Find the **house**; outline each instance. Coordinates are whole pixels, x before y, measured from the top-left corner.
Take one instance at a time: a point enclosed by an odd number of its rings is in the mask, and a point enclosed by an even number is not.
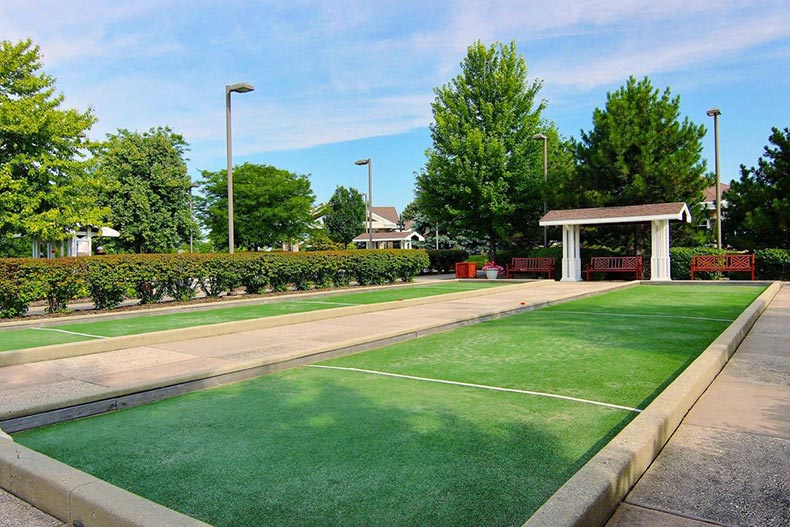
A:
[[[702,203],[704,217],[700,218],[699,226],[706,228],[708,230],[714,229],[716,224],[716,187],[713,185],[703,190],[704,199]],[[726,217],[726,210],[729,204],[725,197],[726,193],[730,188],[730,184],[720,183],[722,217]]]
[[[59,241],[51,241],[35,240],[32,245],[32,256],[35,258],[45,258],[86,256],[90,256],[93,252],[92,243],[93,239],[99,237],[119,237],[120,233],[112,228],[106,227],[97,227],[88,226],[85,230],[75,231],[71,232],[72,238]]]
[[[415,223],[411,221],[403,224],[395,207],[370,207],[370,223],[366,222],[365,232],[355,237],[353,243],[366,246],[372,237],[372,248],[383,249],[412,249],[412,243],[416,241],[424,242],[425,238],[419,233],[411,230]],[[367,233],[369,227],[371,234]]]

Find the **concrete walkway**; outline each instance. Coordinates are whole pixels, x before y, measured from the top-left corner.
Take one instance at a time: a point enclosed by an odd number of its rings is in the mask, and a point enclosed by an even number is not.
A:
[[[720,374],[695,404],[661,453],[622,503],[606,527],[708,527],[712,525],[735,526],[790,527],[790,284],[785,284]]]

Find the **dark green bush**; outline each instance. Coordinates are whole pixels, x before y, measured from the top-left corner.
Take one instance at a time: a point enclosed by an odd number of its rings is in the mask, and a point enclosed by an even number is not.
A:
[[[20,279],[28,283],[24,285],[32,289],[35,299],[44,298],[47,302],[47,313],[63,312],[68,302],[76,297],[88,294],[85,279],[85,258],[37,259],[27,258],[20,261]]]
[[[96,309],[112,309],[121,304],[128,292],[128,273],[121,265],[123,257],[115,255],[85,259],[85,279],[89,293]]]
[[[768,248],[770,249],[755,250],[755,256],[756,278],[764,280],[790,280],[790,251],[783,249]]]
[[[29,310],[29,304],[35,297],[34,286],[31,281],[22,279],[21,266],[21,259],[15,259],[13,260],[7,260],[8,264],[0,267],[0,318],[10,318],[24,315]]]
[[[455,272],[455,263],[464,262],[468,257],[467,251],[462,250],[427,250],[429,261],[428,267],[438,272]]]
[[[233,255],[227,254],[214,254],[212,255],[198,255],[197,262],[201,272],[198,273],[197,281],[205,294],[210,297],[218,297],[223,293],[230,292],[240,284],[240,260]]]

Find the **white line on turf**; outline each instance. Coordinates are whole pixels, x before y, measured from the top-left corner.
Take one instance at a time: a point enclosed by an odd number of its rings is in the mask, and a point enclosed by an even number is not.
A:
[[[297,303],[320,304],[330,305],[343,306],[355,306],[360,304],[341,302],[325,301],[311,300],[298,300],[293,302]]]
[[[406,375],[370,370],[355,368],[318,365],[308,365],[308,367],[364,373],[429,382],[484,389],[489,390],[514,393],[559,399],[595,405],[641,413],[642,410],[625,406],[584,399],[548,393],[514,389],[444,380]]]
[[[109,338],[109,337],[77,332],[59,329],[53,328],[38,327],[31,328],[29,329],[44,331],[49,331],[58,332],[75,335],[88,337],[92,338],[103,339]]]
[[[617,313],[602,312],[582,311],[555,310],[551,313],[560,313],[584,315],[606,316],[615,317],[626,317],[649,318],[664,318],[679,319],[698,320],[724,322],[733,322],[733,319],[729,319],[706,317],[698,317],[678,315],[658,314],[639,314]]]

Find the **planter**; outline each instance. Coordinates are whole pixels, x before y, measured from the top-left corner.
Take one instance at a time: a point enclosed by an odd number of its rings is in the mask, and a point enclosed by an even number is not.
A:
[[[498,271],[494,269],[495,270],[485,270],[486,277],[490,280],[497,279],[498,274],[499,272]]]
[[[476,278],[476,263],[464,263],[456,263],[455,266],[456,278]]]

